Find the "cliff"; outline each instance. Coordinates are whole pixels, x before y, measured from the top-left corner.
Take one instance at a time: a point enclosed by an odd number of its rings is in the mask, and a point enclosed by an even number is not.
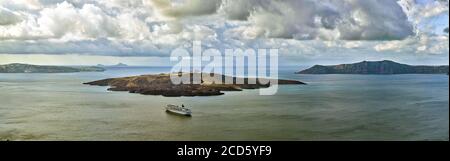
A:
[[[392,61],[385,60],[383,61],[365,61],[353,64],[346,64],[327,66],[320,65],[316,65],[308,69],[296,73],[299,74],[447,74],[449,71],[449,66],[415,66],[397,63]]]

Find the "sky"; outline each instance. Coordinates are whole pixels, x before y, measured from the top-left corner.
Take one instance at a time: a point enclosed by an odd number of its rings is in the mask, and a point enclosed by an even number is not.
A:
[[[168,56],[172,50],[180,47],[189,49],[194,41],[202,41],[203,49],[214,48],[221,50],[241,48],[245,49],[274,48],[279,49],[280,65],[305,65],[350,63],[365,60],[392,60],[412,64],[449,64],[449,33],[444,31],[449,25],[449,0],[443,0],[13,0],[0,0],[0,64],[15,63],[62,65],[77,65],[116,64],[120,62],[131,65],[162,66],[169,64]]]

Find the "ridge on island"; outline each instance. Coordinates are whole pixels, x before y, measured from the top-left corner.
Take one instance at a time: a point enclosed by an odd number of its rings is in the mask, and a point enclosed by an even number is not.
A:
[[[23,64],[16,63],[12,64],[0,65],[0,73],[65,73],[86,72],[102,72],[106,69],[99,67],[90,66],[80,67],[58,66],[47,66],[37,65]]]
[[[310,68],[296,73],[297,74],[448,74],[449,70],[449,65],[437,66],[416,66],[398,63],[393,61],[385,60],[383,61],[365,61],[357,63],[352,64],[330,65],[331,66],[316,65]]]
[[[234,84],[218,84],[212,83],[215,79],[207,78],[202,79],[202,84],[178,84],[180,85],[173,84],[170,78],[170,74],[160,74],[158,75],[145,75],[128,77],[107,79],[90,82],[84,84],[90,85],[103,86],[110,86],[109,91],[127,91],[131,93],[137,93],[145,95],[161,95],[167,97],[192,96],[208,96],[223,95],[222,91],[241,91],[244,89],[252,89],[267,88],[271,85],[252,84],[248,84],[249,78],[242,78],[230,77],[222,75],[218,75],[224,80],[228,77],[228,78],[233,80]],[[291,84],[294,85],[300,85],[305,83],[299,81],[291,80],[278,80],[278,84],[283,85]],[[199,74],[201,73],[182,73],[185,74],[190,74],[191,81],[195,74]],[[236,81],[240,79],[246,83],[242,84],[236,84]],[[257,78],[255,82],[260,82]],[[266,81],[269,79],[261,80],[262,81]],[[215,82],[221,82],[220,80]]]
[[[119,63],[115,65],[108,65],[98,64],[97,67],[130,67],[126,64],[122,63]]]

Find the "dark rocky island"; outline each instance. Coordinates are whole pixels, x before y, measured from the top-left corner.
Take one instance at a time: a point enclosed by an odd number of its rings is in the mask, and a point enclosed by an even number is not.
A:
[[[385,60],[383,61],[365,61],[353,64],[345,64],[328,66],[316,65],[308,69],[296,73],[298,74],[448,74],[449,70],[449,65],[443,66],[415,66],[397,63],[392,61]]]
[[[240,78],[233,77],[221,76],[224,81],[226,77],[233,80],[234,84],[226,84],[212,83],[215,79],[206,78],[202,79],[202,84],[181,84],[177,85],[172,83],[171,79],[169,74],[160,74],[158,75],[146,75],[129,77],[117,78],[106,79],[92,82],[83,83],[88,85],[105,86],[111,86],[108,90],[113,91],[127,91],[131,93],[137,93],[145,95],[160,95],[168,97],[191,96],[208,96],[223,95],[222,91],[241,91],[244,89],[252,89],[267,88],[271,85],[253,84],[248,84],[249,79],[245,78]],[[283,85],[300,85],[305,83],[299,81],[291,80],[278,80],[278,84]],[[240,79],[245,82],[243,84],[235,84]],[[190,74],[192,80],[194,73],[184,73],[186,74]],[[255,82],[259,82],[258,78]],[[196,74],[200,75],[200,73],[196,73]]]
[[[78,67],[58,66],[46,66],[36,65],[22,64],[16,63],[14,64],[0,65],[0,73],[65,73],[86,72],[102,72],[106,70],[104,68],[96,67]]]

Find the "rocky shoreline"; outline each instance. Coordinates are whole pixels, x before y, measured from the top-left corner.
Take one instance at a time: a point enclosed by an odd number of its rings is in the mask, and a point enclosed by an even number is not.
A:
[[[145,75],[128,77],[116,78],[105,79],[91,82],[83,83],[87,85],[104,86],[109,86],[108,91],[127,91],[131,93],[137,93],[145,95],[161,95],[167,97],[194,96],[212,96],[223,95],[225,91],[241,91],[244,89],[252,89],[267,88],[271,85],[253,84],[248,84],[249,78],[241,78],[231,77],[220,75],[224,81],[226,78],[233,79],[234,84],[222,84],[210,83],[216,80],[209,78],[202,79],[202,84],[173,84],[170,78],[170,74],[160,74],[158,75]],[[291,80],[278,80],[278,85],[304,85],[305,83],[299,81]],[[237,80],[245,82],[243,84],[236,84]],[[184,73],[186,74],[190,74],[192,80],[194,73]],[[260,80],[256,79],[256,83]],[[269,81],[267,80],[261,80],[262,81]]]

